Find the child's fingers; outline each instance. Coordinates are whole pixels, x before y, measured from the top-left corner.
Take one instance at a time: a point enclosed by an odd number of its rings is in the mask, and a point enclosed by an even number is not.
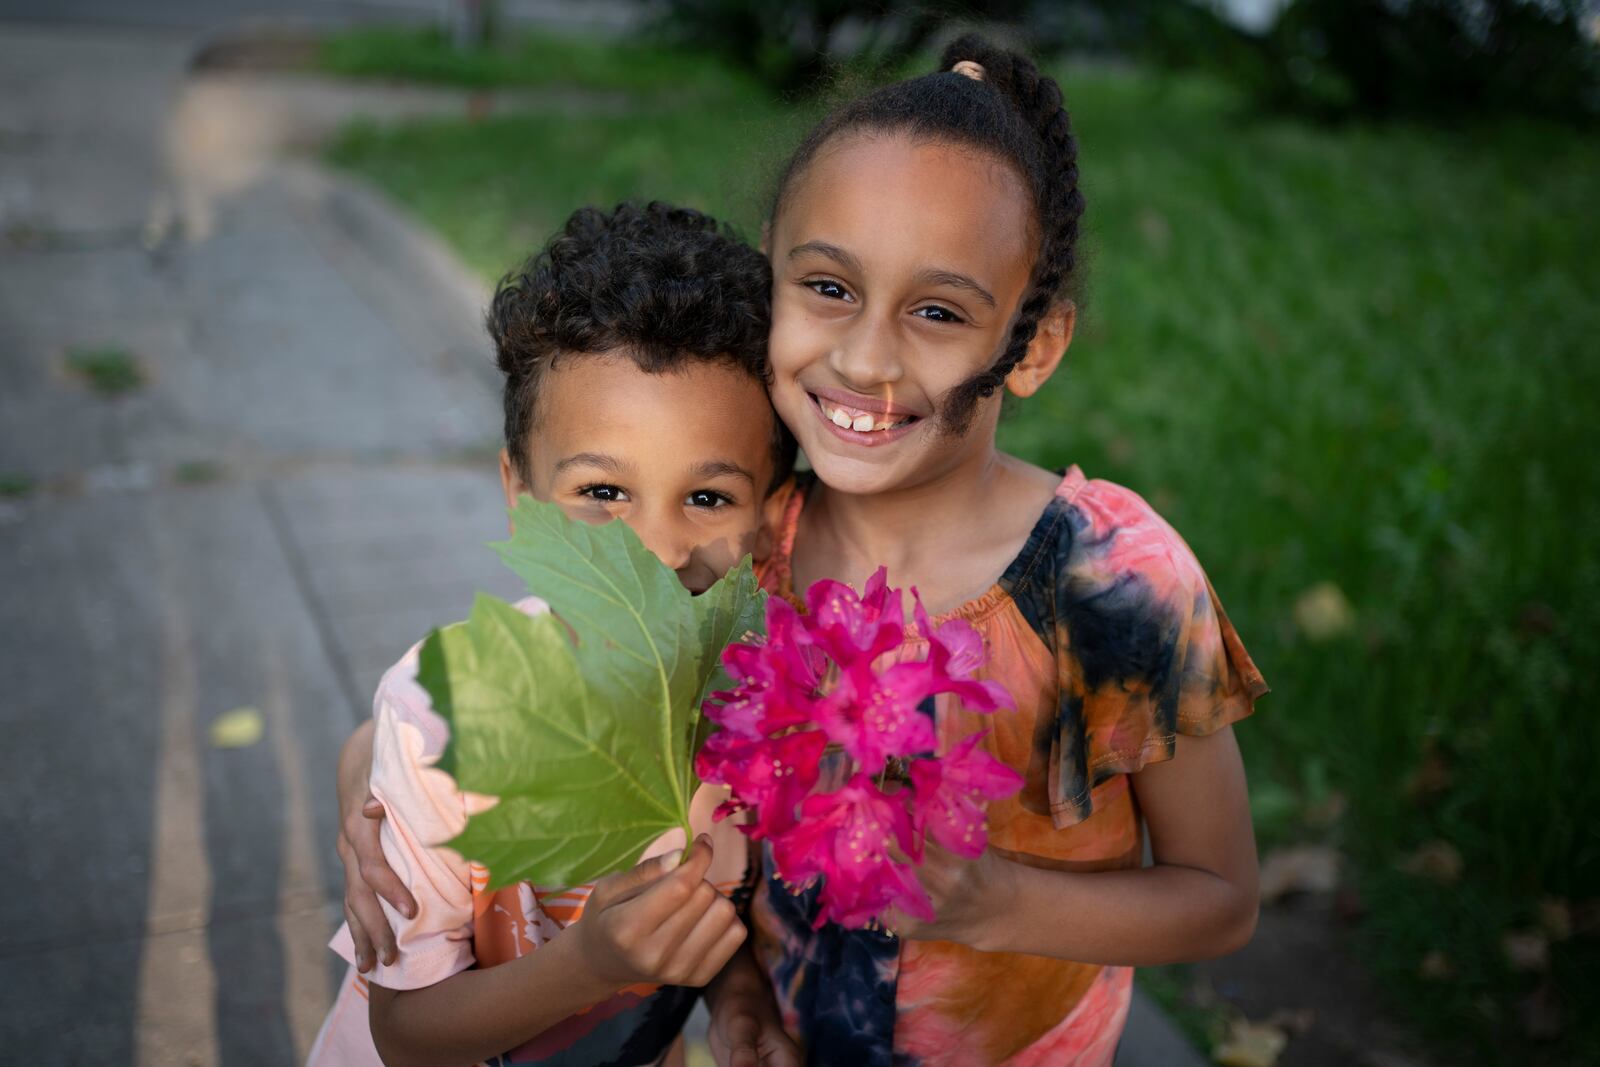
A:
[[[363,807],[364,818],[353,823],[347,819],[345,834],[357,860],[360,880],[373,892],[380,896],[405,917],[411,918],[416,915],[417,906],[414,898],[401,878],[393,871],[382,848],[381,827],[384,810],[382,804],[368,797],[379,813],[375,816],[367,816]]]
[[[682,851],[675,850],[642,862],[628,870],[609,875],[599,880],[591,893],[588,907],[598,910],[616,906],[634,899],[678,867]]]
[[[748,930],[733,912],[730,921],[724,921],[718,914],[720,907],[710,911],[700,925],[693,931],[680,950],[684,960],[696,960],[689,975],[681,984],[696,987],[706,986],[722,969],[747,938]],[[731,902],[727,902],[730,913],[732,908]]]
[[[356,952],[358,973],[367,973],[379,959],[387,966],[397,958],[397,948],[392,929],[378,899],[363,879],[359,869],[359,862],[353,849],[341,840],[339,851],[345,867],[344,912]]]
[[[739,1011],[719,1020],[717,1027],[717,1040],[713,1045],[713,1052],[719,1062],[729,1067],[759,1067],[758,1043],[760,1024],[755,1015],[746,1011]]]

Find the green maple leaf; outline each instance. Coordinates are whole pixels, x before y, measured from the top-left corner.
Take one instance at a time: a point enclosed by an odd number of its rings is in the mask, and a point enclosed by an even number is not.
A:
[[[467,620],[432,632],[421,650],[418,680],[450,727],[450,739],[438,763],[465,790],[499,797],[495,808],[472,817],[450,847],[489,868],[492,888],[527,880],[549,885],[581,884],[632,865],[652,841],[675,826],[689,832],[689,803],[699,783],[692,766],[702,732],[701,702],[723,680],[719,656],[727,644],[763,627],[763,600],[748,558],[703,594],[693,597],[623,522],[593,526],[567,519],[558,507],[524,497],[512,511],[513,537],[493,547],[554,613],[532,617],[493,596],[479,595]]]

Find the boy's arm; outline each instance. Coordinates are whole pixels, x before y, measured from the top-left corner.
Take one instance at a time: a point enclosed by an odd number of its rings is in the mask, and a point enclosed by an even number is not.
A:
[[[678,851],[597,882],[581,918],[558,936],[528,955],[493,968],[465,970],[430,986],[401,992],[370,986],[370,1027],[377,1048],[387,1067],[475,1062],[517,1047],[557,1023],[635,983],[703,986],[715,975],[745,938],[745,929],[731,903],[704,878],[713,856],[709,841],[701,839],[677,868]]]
[[[1241,949],[1254,932],[1258,908],[1257,861],[1242,762],[1231,727],[1206,736],[1179,735],[1177,755],[1130,776],[1150,834],[1154,867],[1090,873],[1043,870],[1004,859],[991,850],[970,864],[929,844],[920,877],[940,918],[927,925],[897,913],[890,924],[906,937],[958,941],[982,950],[1035,954],[1090,963],[1145,966],[1210,958]]]
[[[337,793],[341,820],[336,849],[345,869],[344,913],[356,951],[356,967],[361,974],[371,970],[377,960],[389,966],[398,957],[394,933],[379,902],[380,895],[408,919],[416,914],[416,901],[389,865],[381,845],[380,825],[385,813],[382,804],[373,797],[370,788],[375,722],[370,718],[356,728],[341,748],[337,770]]]

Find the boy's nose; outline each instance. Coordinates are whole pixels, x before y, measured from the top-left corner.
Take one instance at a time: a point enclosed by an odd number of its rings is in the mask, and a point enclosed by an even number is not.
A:
[[[690,562],[694,546],[692,540],[677,529],[673,523],[664,519],[651,519],[643,522],[635,522],[633,526],[646,548],[666,565],[675,571],[682,571]]]

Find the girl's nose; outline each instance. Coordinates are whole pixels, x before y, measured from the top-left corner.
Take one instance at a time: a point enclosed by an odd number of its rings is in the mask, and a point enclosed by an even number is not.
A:
[[[871,393],[882,387],[899,381],[904,373],[898,336],[891,323],[878,321],[873,317],[864,317],[847,335],[839,339],[829,354],[828,363],[843,384],[862,393]]]

